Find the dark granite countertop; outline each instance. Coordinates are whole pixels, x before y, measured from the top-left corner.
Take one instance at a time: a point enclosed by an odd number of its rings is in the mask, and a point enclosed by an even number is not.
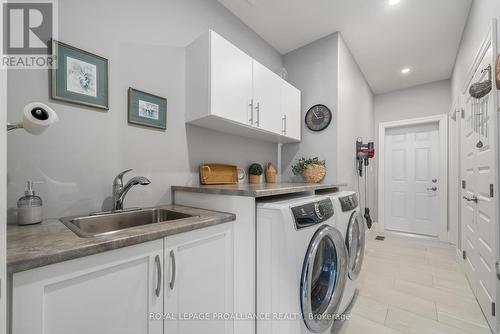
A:
[[[317,190],[334,190],[347,185],[341,184],[336,185],[332,184],[293,183],[279,183],[271,184],[267,183],[265,184],[242,184],[220,185],[204,185],[182,186],[172,186],[172,191],[174,192],[178,191],[227,195],[240,196],[255,197],[255,198],[304,192],[313,192]]]
[[[183,212],[192,215],[200,216],[175,221],[139,226],[122,230],[112,234],[87,238],[81,238],[74,233],[59,220],[48,220],[36,225],[26,226],[8,225],[7,230],[7,273],[14,273],[64,261],[86,256],[162,238],[168,236],[232,221],[237,217],[233,214],[206,210],[176,205],[167,205],[162,208]]]

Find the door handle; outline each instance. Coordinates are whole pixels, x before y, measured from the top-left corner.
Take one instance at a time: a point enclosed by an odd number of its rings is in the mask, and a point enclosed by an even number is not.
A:
[[[155,261],[157,268],[157,286],[155,290],[155,293],[158,298],[160,295],[162,283],[162,268],[159,254],[155,256]]]
[[[282,118],[283,124],[283,128],[282,132],[285,136],[286,135],[287,129],[287,117],[285,114]]]
[[[469,202],[471,201],[477,203],[478,203],[478,199],[474,194],[472,198],[466,197],[468,196],[463,196],[463,200],[464,199]]]
[[[428,191],[435,191],[433,192],[437,191],[438,188],[436,187],[430,187],[432,188],[427,188]]]
[[[171,280],[169,284],[170,289],[173,290],[175,285],[176,275],[176,263],[175,254],[173,250],[171,250],[170,253],[170,257],[172,261],[172,275]]]

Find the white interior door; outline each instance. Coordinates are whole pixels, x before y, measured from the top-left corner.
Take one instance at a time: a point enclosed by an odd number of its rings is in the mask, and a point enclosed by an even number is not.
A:
[[[440,157],[439,138],[439,123],[435,123],[386,129],[385,144],[386,148],[384,157],[385,161],[385,229],[434,236],[439,236],[439,227],[438,196],[439,190],[439,161]]]
[[[463,182],[461,211],[462,231],[462,248],[465,253],[465,271],[482,309],[491,327],[496,328],[494,304],[496,299],[496,276],[495,267],[497,247],[497,217],[498,203],[494,195],[494,185],[497,181],[496,126],[495,96],[491,93],[480,99],[472,98],[468,92],[463,95],[464,107],[461,136],[462,151],[461,155],[462,163],[461,173]],[[493,57],[491,46],[485,53],[473,78],[472,83],[487,80],[489,75],[487,69]]]

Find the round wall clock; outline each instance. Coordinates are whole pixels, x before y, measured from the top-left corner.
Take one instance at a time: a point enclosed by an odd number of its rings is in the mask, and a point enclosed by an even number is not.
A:
[[[332,119],[332,113],[329,108],[321,104],[317,104],[310,108],[307,113],[305,118],[305,122],[308,128],[313,131],[322,131],[328,127]]]

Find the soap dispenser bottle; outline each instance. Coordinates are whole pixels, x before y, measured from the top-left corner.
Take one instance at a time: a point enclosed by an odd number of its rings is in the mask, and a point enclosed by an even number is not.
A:
[[[32,181],[27,181],[27,188],[25,191],[25,196],[21,197],[17,202],[18,212],[18,225],[29,225],[34,224],[41,223],[43,219],[42,216],[42,199],[38,196],[36,196],[33,186],[36,183]]]

